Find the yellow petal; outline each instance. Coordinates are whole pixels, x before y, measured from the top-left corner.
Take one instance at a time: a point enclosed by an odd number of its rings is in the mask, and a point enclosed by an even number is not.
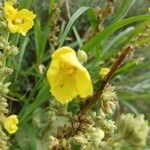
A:
[[[10,125],[12,126],[8,126],[7,130],[10,134],[14,134],[18,129],[19,128],[15,125]]]
[[[18,119],[16,115],[12,115],[8,117],[7,117],[4,122],[4,128],[11,134],[15,133],[18,129],[17,124],[19,123]]]
[[[30,20],[34,20],[36,16],[33,12],[26,9],[21,9],[18,14],[21,18],[26,18]]]
[[[47,78],[49,83],[51,87],[51,90],[50,90],[52,94],[56,99],[57,100],[62,103],[66,103],[70,101],[74,98],[79,95],[80,97],[84,98],[92,94],[93,90],[92,84],[90,76],[88,72],[82,65],[78,60],[76,54],[74,50],[68,47],[62,47],[54,52],[52,56],[52,61],[49,68],[47,72]]]
[[[12,4],[8,2],[5,2],[4,5],[4,14],[6,18],[7,21],[13,19],[18,10],[14,8]]]
[[[60,102],[63,104],[63,103],[67,103],[71,101],[71,100],[77,96],[77,92],[75,86],[75,81],[74,77],[65,76],[67,75],[60,73],[62,74],[58,76],[57,79],[59,82],[58,81],[54,87],[54,89],[52,85],[51,91],[52,95]]]
[[[76,82],[75,81],[76,86],[77,87],[75,87],[78,92],[78,95],[82,98],[84,98],[92,94],[93,92],[93,88],[90,76],[86,68],[82,66],[81,62],[80,64],[76,56],[76,54],[72,53],[67,53],[62,56],[60,56],[60,60],[63,61],[59,64],[63,65],[63,62],[65,62],[65,64],[69,64],[71,68],[70,69],[66,66],[65,65],[67,72],[72,72],[74,71],[73,75],[74,75]]]
[[[62,103],[66,103],[70,101],[77,96],[76,85],[75,77],[73,76],[71,76],[66,72],[62,70],[61,69],[61,64],[64,57],[61,58],[63,59],[54,59],[51,64],[47,72],[47,78],[51,86],[51,90],[50,90],[52,94],[58,101]]]
[[[26,9],[23,9],[19,11],[12,6],[12,4],[6,2],[4,5],[4,12],[6,19],[8,23],[8,27],[10,31],[10,32],[15,33],[17,32],[22,34],[24,37],[30,28],[31,29],[34,24],[33,20],[36,16],[33,12]]]
[[[84,98],[91,95],[93,92],[93,88],[91,79],[89,74],[87,70],[82,66],[79,67],[79,65],[76,73],[76,84],[79,95],[81,98]]]
[[[53,60],[50,65],[47,72],[47,77],[48,81],[51,86],[54,86],[58,80],[57,81],[58,78],[58,74],[60,77],[59,71],[59,67],[60,69],[59,64],[59,60]]]
[[[23,23],[17,24],[12,24],[14,25],[10,27],[13,28],[10,30],[15,30],[13,31],[18,32],[22,34],[23,35],[25,35],[28,30],[31,29],[34,24],[33,20],[35,17],[35,16],[31,11],[24,9],[21,10],[17,12],[14,21],[15,19],[22,20]]]
[[[26,32],[21,32],[23,31],[19,32],[24,36],[26,35]]]
[[[72,48],[65,46],[67,47],[64,47],[60,48],[53,53],[52,56],[53,59],[58,58],[63,55],[67,53],[70,53],[75,54],[75,52]]]

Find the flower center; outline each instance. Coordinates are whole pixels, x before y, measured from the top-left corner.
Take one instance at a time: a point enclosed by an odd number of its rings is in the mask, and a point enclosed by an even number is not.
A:
[[[12,21],[12,22],[14,25],[23,24],[24,22],[24,20],[19,18],[17,18]]]
[[[66,74],[70,75],[74,74],[77,69],[76,67],[71,65],[72,64],[63,63],[65,64],[61,64],[61,69],[66,72]]]

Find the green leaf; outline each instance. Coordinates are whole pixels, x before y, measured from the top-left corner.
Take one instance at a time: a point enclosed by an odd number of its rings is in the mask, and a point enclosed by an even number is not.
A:
[[[99,45],[100,45],[101,42],[105,40],[113,33],[119,29],[125,26],[134,22],[145,20],[148,19],[146,20],[150,20],[150,15],[142,15],[140,16],[136,16],[125,19],[117,22],[113,24],[108,27],[103,31],[99,33],[87,42],[82,48],[83,50],[88,51],[92,50],[93,49]]]
[[[118,8],[116,12],[115,14],[116,15],[114,15],[112,20],[114,21],[112,22],[116,22],[124,18],[132,6],[135,2],[135,0],[122,0],[121,2],[121,6],[118,11]]]
[[[15,78],[15,82],[17,80],[18,74],[21,67],[21,66],[23,59],[26,48],[29,41],[29,38],[27,37],[24,38],[26,39],[23,39],[21,43],[22,43],[20,50],[21,51],[19,57],[19,61],[17,67],[16,75]]]
[[[130,34],[134,29],[134,27],[129,27],[131,28],[128,28],[125,30],[119,33],[118,35],[114,36],[113,36],[112,40],[108,40],[108,41],[104,47],[102,52],[101,57],[103,60],[109,59],[114,53],[114,52],[118,51],[118,48],[113,48],[116,47],[121,43],[122,43],[122,40],[124,43],[124,39],[128,38],[128,34],[129,36]]]
[[[139,35],[137,34],[144,32],[145,28],[146,23],[147,24],[149,24],[150,21],[149,20],[141,23],[136,27],[134,27],[132,26],[123,31],[122,31],[117,35],[111,37],[111,39],[109,38],[104,44],[105,46],[101,45],[103,46],[102,50],[103,49],[102,53],[100,57],[101,59],[105,61],[110,59],[115,54],[119,51],[121,46],[126,44],[126,45],[131,43],[131,40],[135,37]],[[139,41],[138,42],[139,45],[144,43],[148,43],[149,42],[149,38],[146,38],[146,39]]]
[[[39,62],[44,59],[45,54],[45,50],[48,38],[50,31],[50,22],[48,19],[47,23],[42,27],[44,28],[42,28],[40,19],[38,18],[37,17],[35,24],[34,32],[35,36],[36,52],[36,57],[38,62]]]
[[[26,125],[27,127],[28,136],[31,149],[32,150],[36,150],[36,140],[35,131],[34,127],[32,123],[30,123]]]
[[[39,107],[41,104],[47,100],[48,100],[49,96],[49,86],[45,80],[43,80],[43,81],[40,87],[41,87],[39,90],[39,91],[35,99],[31,104],[27,102],[27,103],[22,109],[22,110],[19,115],[20,125],[25,121],[28,119],[35,109]]]
[[[89,9],[88,12],[88,16],[92,27],[95,32],[96,27],[97,29],[98,22],[96,12],[95,13],[94,9]]]
[[[27,10],[30,6],[32,2],[32,0],[23,0],[19,3],[21,8],[27,8]]]
[[[61,47],[63,44],[65,40],[65,39],[73,25],[78,18],[84,13],[91,8],[89,7],[80,7],[73,15],[70,19],[70,21],[69,21],[63,34],[62,37],[61,36],[58,42],[59,43],[59,47]]]

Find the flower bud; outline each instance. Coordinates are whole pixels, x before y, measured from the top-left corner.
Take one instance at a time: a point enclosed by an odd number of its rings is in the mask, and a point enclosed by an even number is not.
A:
[[[6,21],[1,21],[0,24],[0,28],[4,30],[5,30],[7,26]],[[3,16],[3,15],[0,11],[0,17]]]
[[[88,142],[86,138],[84,137],[82,133],[79,134],[74,136],[73,138],[73,142],[78,145],[82,145]]]
[[[9,148],[8,144],[9,145],[7,141],[8,141],[8,138],[6,134],[5,135],[5,131],[4,133],[1,127],[0,129],[0,136],[1,134],[0,139],[0,146],[1,150],[8,150],[9,149],[8,146]]]
[[[101,107],[104,113],[111,114],[112,114],[114,108],[115,108],[117,100],[117,96],[115,92],[114,91],[115,87],[110,86],[112,85],[107,85],[104,90],[100,98]]]
[[[143,147],[146,143],[147,138],[149,129],[148,123],[149,122],[144,120],[144,115],[139,115],[136,117],[135,118],[132,114],[128,114],[126,115],[122,115],[119,120],[117,125],[118,127],[118,133],[120,133],[124,138],[127,142],[133,146],[138,147]]]
[[[98,148],[101,142],[104,137],[105,133],[104,135],[104,131],[99,128],[95,128],[97,129],[92,133],[91,139],[93,144],[95,148]]]
[[[99,139],[100,141],[104,138],[104,134],[105,135],[103,130],[98,128],[97,128],[93,134],[95,138]]]
[[[2,67],[4,68],[0,68],[0,80],[3,80],[9,75],[13,72],[13,69],[6,67]]]
[[[17,55],[19,52],[18,48],[13,45],[12,47],[11,45],[10,55]]]
[[[109,68],[101,68],[99,72],[99,75],[103,77],[105,77],[107,75],[110,70]]]
[[[6,67],[4,67],[0,69],[0,74],[2,74],[6,76],[7,75],[9,75],[13,73],[13,69]]]
[[[83,63],[87,61],[88,57],[85,51],[81,50],[78,50],[77,53],[77,57],[80,63]]]
[[[50,136],[49,139],[49,148],[50,150],[54,148],[54,147],[58,147],[59,143],[59,140],[56,138],[52,136]]]
[[[0,93],[3,94],[7,94],[9,91],[7,84],[2,84],[4,83],[0,82]]]

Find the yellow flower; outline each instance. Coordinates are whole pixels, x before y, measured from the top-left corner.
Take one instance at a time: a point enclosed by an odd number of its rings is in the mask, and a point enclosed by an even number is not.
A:
[[[150,12],[150,6],[148,9],[148,12]]]
[[[17,32],[22,34],[24,37],[30,28],[31,29],[34,24],[33,20],[37,16],[33,14],[33,12],[26,9],[22,9],[18,11],[18,9],[15,9],[12,5],[11,3],[7,2],[4,5],[4,12],[8,25],[8,29],[9,27],[10,32],[15,33]]]
[[[77,96],[79,96],[82,98],[84,98],[92,94],[93,90],[93,88],[90,76],[87,70],[81,64],[78,60],[76,56],[76,54],[74,50],[68,47],[62,47],[55,51],[52,55],[52,61],[49,68],[47,72],[47,78],[49,83],[51,87],[51,90],[50,90],[52,94],[56,99],[57,100],[62,103],[67,103]]]
[[[15,133],[18,129],[17,123],[18,124],[19,123],[17,115],[12,115],[8,117],[7,117],[4,122],[4,128],[11,134]]]
[[[104,77],[105,76],[107,75],[110,70],[109,68],[101,68],[99,72],[100,76]]]

